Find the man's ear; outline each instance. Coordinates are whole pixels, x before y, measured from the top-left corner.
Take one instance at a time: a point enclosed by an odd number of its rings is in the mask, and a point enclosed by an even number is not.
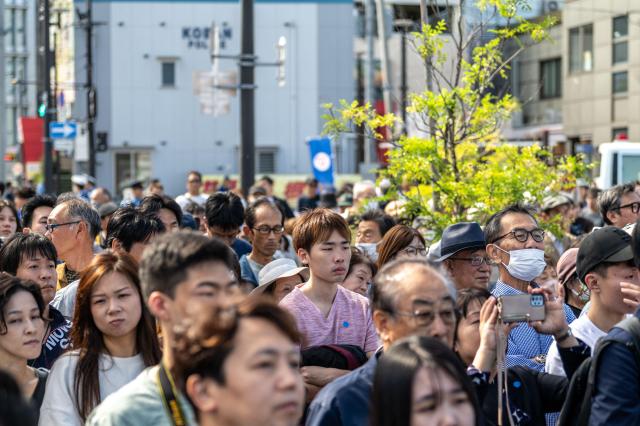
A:
[[[608,220],[613,224],[617,217],[620,214],[613,210],[610,210],[606,212],[606,216]]]
[[[442,263],[444,267],[444,268],[448,273],[451,276],[455,275],[454,274],[453,262],[449,259],[445,259]]]
[[[252,231],[245,223],[242,227],[242,231],[244,235],[252,241]]]
[[[379,310],[375,310],[372,317],[374,325],[383,344],[391,341],[392,337],[390,334],[391,325],[392,319],[389,313],[384,311]]]
[[[116,238],[115,237],[112,241],[110,249],[116,252],[123,252],[122,245],[120,241]]]
[[[211,379],[205,379],[195,373],[187,378],[185,385],[186,392],[199,413],[214,413],[217,409],[219,404],[217,398],[219,387],[217,383]]]
[[[171,317],[170,306],[171,302],[170,297],[158,291],[153,291],[149,296],[147,301],[147,305],[150,311],[154,317],[161,321],[170,321]]]
[[[297,255],[300,260],[302,264],[308,265],[309,263],[309,258],[310,258],[309,254],[305,249],[301,248],[300,247],[297,251]]]
[[[596,292],[596,293],[600,292],[599,279],[598,275],[594,273],[588,273],[585,277],[585,285],[589,288],[590,292]]]
[[[494,261],[500,262],[500,251],[495,244],[488,244],[486,247],[486,252],[488,257],[492,259]]]

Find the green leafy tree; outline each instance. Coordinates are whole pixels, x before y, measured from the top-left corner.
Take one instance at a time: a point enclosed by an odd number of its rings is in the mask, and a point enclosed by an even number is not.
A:
[[[524,0],[477,0],[474,5],[483,18],[465,34],[464,14],[459,13],[450,35],[443,37],[446,27],[444,19],[434,25],[422,24],[422,31],[412,33],[413,43],[428,69],[428,90],[411,94],[408,110],[427,135],[419,137],[398,136],[389,140],[395,146],[388,154],[388,168],[380,172],[380,177],[387,177],[392,183],[391,198],[398,197],[403,182],[411,182],[411,189],[402,192],[402,197],[406,199],[405,214],[409,217],[421,216],[425,225],[439,235],[446,226],[457,221],[474,220],[482,222],[491,214],[510,203],[518,201],[533,203],[540,202],[545,195],[568,188],[576,178],[584,175],[587,167],[580,158],[568,157],[557,159],[538,145],[521,148],[501,142],[500,127],[519,107],[518,101],[509,94],[496,89],[496,80],[507,78],[511,62],[528,46],[548,40],[548,29],[556,22],[552,16],[536,22],[528,21],[518,16],[518,10],[528,6]],[[324,132],[333,136],[348,132],[363,132],[367,138],[384,140],[385,128],[393,130],[398,127],[399,119],[393,114],[378,115],[371,106],[342,100],[337,106],[328,104]],[[488,30],[487,21],[503,20],[508,25]],[[548,227],[559,236],[562,232],[552,219]],[[480,44],[480,36],[487,33],[493,35],[489,41]],[[460,0],[460,8],[464,10],[466,1]],[[453,49],[445,49],[446,43],[452,43]]]

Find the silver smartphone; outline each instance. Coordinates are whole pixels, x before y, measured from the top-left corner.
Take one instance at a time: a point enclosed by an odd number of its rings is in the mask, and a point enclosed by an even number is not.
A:
[[[545,317],[545,311],[544,296],[540,294],[523,294],[521,295],[506,295],[498,297],[498,306],[501,318],[504,323],[522,322],[531,321],[542,321]]]

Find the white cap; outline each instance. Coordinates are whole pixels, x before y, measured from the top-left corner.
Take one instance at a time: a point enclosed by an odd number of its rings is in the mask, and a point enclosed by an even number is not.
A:
[[[272,284],[278,279],[290,277],[300,274],[306,282],[309,278],[309,267],[298,267],[294,260],[287,258],[282,258],[273,261],[264,266],[259,273],[259,286],[251,292],[254,293],[262,293]]]

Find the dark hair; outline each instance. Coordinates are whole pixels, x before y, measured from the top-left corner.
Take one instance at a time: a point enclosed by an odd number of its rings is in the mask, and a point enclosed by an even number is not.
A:
[[[506,207],[490,216],[484,229],[485,240],[487,244],[491,244],[498,240],[502,233],[501,222],[502,218],[508,214],[516,213],[528,215],[537,223],[537,221],[534,216],[533,210],[528,206],[519,202],[518,203],[512,204]]]
[[[456,309],[462,317],[466,317],[468,313],[469,306],[472,302],[477,301],[482,305],[485,301],[491,297],[491,293],[487,289],[473,288],[465,288],[457,291],[456,300]]]
[[[14,204],[12,202],[2,199],[0,199],[0,211],[4,209],[5,207],[10,209],[14,217],[16,225],[16,231],[21,230],[22,228],[21,222]]]
[[[293,232],[293,243],[296,250],[301,248],[309,252],[314,244],[320,243],[328,240],[333,232],[336,231],[349,242],[351,241],[351,231],[347,222],[341,215],[331,210],[324,208],[318,208],[305,211],[297,220]]]
[[[3,335],[7,333],[7,325],[4,312],[7,305],[12,297],[19,292],[23,291],[31,294],[34,298],[40,314],[40,317],[45,321],[43,316],[45,308],[44,302],[42,298],[40,286],[32,281],[19,278],[4,272],[0,272],[0,335]]]
[[[179,205],[171,198],[165,195],[152,194],[144,197],[140,205],[140,211],[143,213],[157,215],[161,209],[165,208],[171,211],[175,216],[179,227],[182,222],[183,213]]]
[[[140,210],[130,206],[120,208],[114,212],[108,222],[106,232],[106,244],[107,248],[111,248],[113,240],[117,239],[125,251],[129,252],[134,243],[144,243],[153,235],[160,234],[164,232],[166,228],[162,222],[154,215],[142,213]]]
[[[632,237],[631,244],[634,255],[634,262],[636,267],[640,268],[640,219],[636,223],[632,233]]]
[[[184,207],[184,212],[188,213],[195,217],[196,215],[200,215],[205,213],[205,211],[204,207],[197,203],[192,201],[191,201]]]
[[[56,199],[56,205],[59,205],[72,200],[78,200],[80,199],[78,195],[76,193],[72,192],[65,192],[60,194],[59,194]]]
[[[352,269],[355,265],[363,264],[370,268],[372,277],[376,275],[377,271],[376,265],[365,252],[356,247],[352,246],[351,249],[351,256],[347,276],[351,275]]]
[[[36,412],[31,404],[23,397],[22,392],[18,384],[15,380],[12,375],[0,369],[0,426],[10,426],[19,424],[23,426],[37,426]]]
[[[7,240],[0,250],[0,270],[15,276],[20,265],[24,259],[31,259],[40,255],[54,262],[57,262],[57,252],[53,243],[48,239],[42,235],[35,233],[29,233],[25,234],[17,232]]]
[[[42,207],[49,207],[53,209],[56,204],[56,199],[51,195],[46,194],[42,195],[37,195],[32,198],[24,204],[21,210],[22,222],[24,227],[30,227],[33,225],[32,222],[34,212],[37,208]]]
[[[397,224],[394,218],[386,214],[382,211],[378,209],[370,209],[361,214],[361,221],[371,221],[375,222],[378,226],[380,233],[382,237],[394,226]]]
[[[622,197],[627,194],[635,191],[635,183],[627,183],[614,186],[601,193],[598,198],[598,205],[600,212],[605,224],[611,225],[612,223],[607,217],[607,212],[619,210]]]
[[[79,352],[78,362],[75,369],[74,390],[78,413],[84,421],[92,410],[100,401],[99,366],[100,355],[108,352],[103,340],[103,335],[96,325],[91,312],[91,296],[96,285],[105,275],[115,272],[122,274],[131,282],[139,297],[141,305],[141,317],[136,328],[136,349],[142,356],[145,366],[156,365],[160,359],[160,349],[156,333],[154,320],[147,308],[142,295],[136,262],[127,254],[105,250],[94,257],[90,264],[82,272],[78,287],[71,331],[71,337],[72,347]]]
[[[260,181],[264,181],[268,183],[269,183],[269,185],[273,186],[274,182],[272,178],[271,177],[267,175],[263,175],[259,180]]]
[[[215,226],[220,228],[224,231],[234,229],[239,229],[243,223],[244,213],[244,207],[241,198],[233,192],[229,191],[227,192],[218,192],[210,196],[205,203],[205,214],[208,227],[210,228]]]
[[[64,203],[66,207],[66,215],[71,219],[79,219],[85,222],[88,228],[88,232],[92,242],[94,241],[101,229],[100,215],[90,204],[85,201],[76,198],[65,202]]]
[[[235,340],[242,319],[260,319],[268,322],[275,327],[294,343],[299,344],[301,340],[295,321],[291,314],[272,301],[262,297],[245,299],[236,309],[219,308],[205,312],[198,322],[181,330],[177,329],[174,338],[173,356],[175,361],[172,371],[178,384],[184,392],[184,384],[188,377],[195,374],[212,379],[221,385],[225,385],[224,363],[234,348]]]
[[[191,175],[196,175],[201,181],[202,179],[202,174],[199,172],[195,170],[191,170],[187,175],[188,178]]]
[[[588,189],[588,197],[592,198],[597,199],[602,192],[602,190],[598,188],[592,187]]]
[[[462,363],[453,351],[438,339],[421,336],[411,336],[395,343],[382,355],[378,361],[373,381],[372,396],[372,426],[407,426],[411,424],[411,419],[414,382],[416,376],[421,369],[426,368],[430,373],[441,370],[462,388],[474,410],[476,426],[482,424],[482,413],[474,387],[466,372]],[[440,386],[433,385],[434,393],[437,401],[441,401]],[[437,380],[435,374],[430,374],[432,380]]]
[[[238,260],[232,249],[216,238],[211,239],[197,232],[188,230],[182,230],[178,232],[163,235],[157,239],[145,250],[140,265],[140,277],[145,298],[156,290],[173,298],[175,287],[185,280],[191,267],[207,262],[221,262],[230,270],[236,272],[236,278],[240,277]]]
[[[393,259],[400,251],[410,245],[414,238],[418,238],[421,243],[426,247],[426,243],[420,232],[413,228],[406,225],[399,224],[392,227],[378,244],[378,254],[377,265],[379,269],[386,263]]]
[[[15,192],[15,196],[24,199],[29,199],[35,196],[36,194],[35,190],[33,188],[29,187],[21,187]]]
[[[253,229],[256,223],[256,214],[258,209],[262,206],[266,206],[279,213],[281,217],[281,223],[284,227],[284,214],[280,208],[272,201],[266,197],[261,197],[255,201],[245,210],[244,221],[248,228]]]

